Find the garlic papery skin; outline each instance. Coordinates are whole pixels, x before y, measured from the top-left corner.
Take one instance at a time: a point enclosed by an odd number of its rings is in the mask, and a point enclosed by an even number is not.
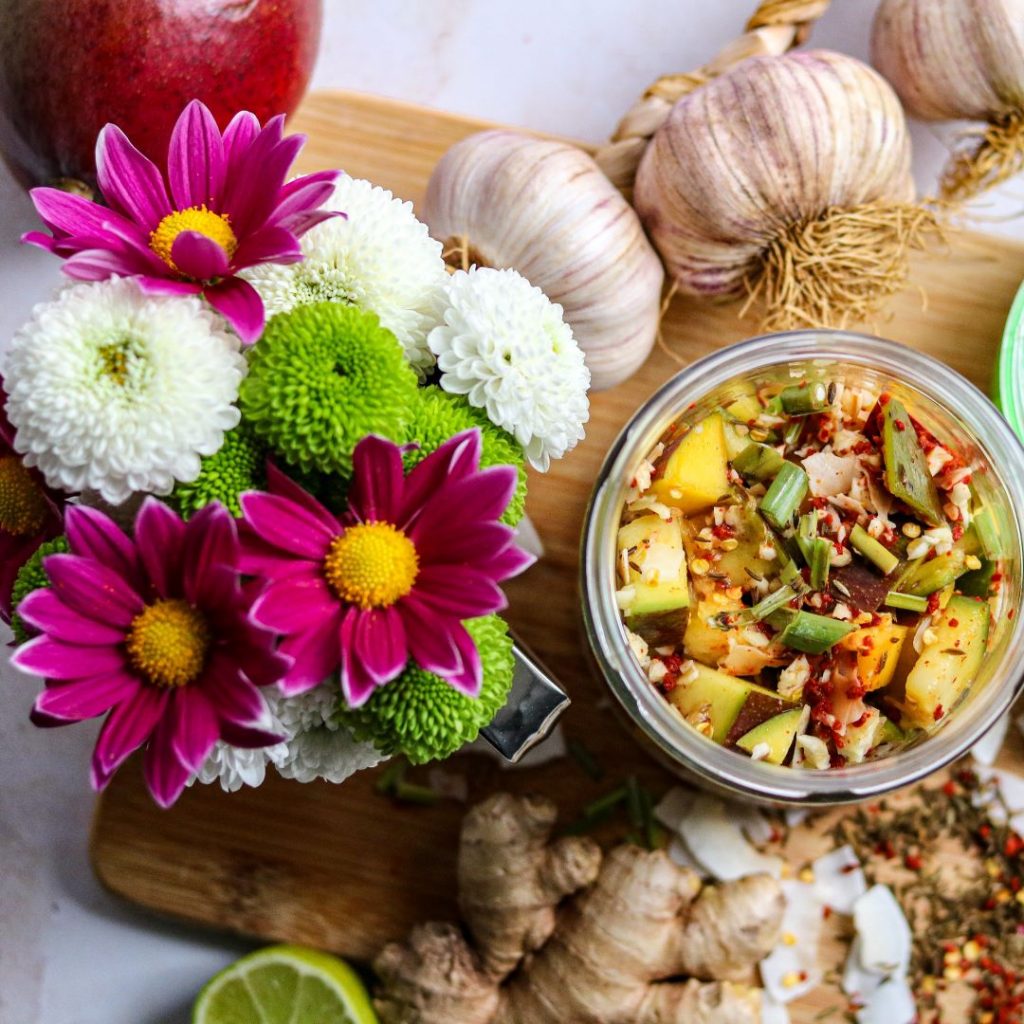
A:
[[[461,262],[517,271],[560,306],[585,357],[595,388],[609,388],[629,377],[648,358],[659,325],[663,268],[632,208],[585,152],[569,144],[540,139],[510,130],[492,130],[473,135],[457,143],[443,156],[431,176],[420,214],[434,237],[465,258]]]
[[[892,84],[910,115],[924,121],[966,120],[984,122],[988,127],[965,135],[942,179],[942,193],[947,199],[966,199],[1024,170],[1024,0],[882,0],[873,23],[871,46],[873,63]]]
[[[877,72],[853,58],[827,50],[750,58],[679,100],[646,149],[638,170],[633,200],[677,290],[685,294],[726,298],[766,291],[765,329],[799,326],[835,326],[872,314],[884,297],[900,287],[907,273],[908,223],[926,215],[913,205],[910,143],[903,111],[894,92]]]

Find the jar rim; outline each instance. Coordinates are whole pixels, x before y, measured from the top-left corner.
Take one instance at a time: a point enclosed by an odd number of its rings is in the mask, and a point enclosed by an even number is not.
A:
[[[1024,533],[1024,447],[996,408],[976,386],[938,359],[901,343],[849,331],[813,329],[758,336],[710,353],[673,376],[638,408],[611,445],[598,474],[584,520],[580,564],[583,616],[588,643],[607,684],[636,726],[675,765],[714,787],[766,802],[835,804],[872,798],[924,778],[967,752],[1011,705],[1024,686],[1024,616],[1015,616],[997,669],[978,697],[949,715],[958,719],[911,747],[880,759],[826,771],[804,771],[752,761],[701,737],[650,684],[628,646],[626,632],[614,595],[614,537],[620,520],[626,480],[669,423],[687,407],[740,377],[796,363],[819,362],[869,370],[915,390],[960,422],[993,471],[1012,515],[1017,572]]]

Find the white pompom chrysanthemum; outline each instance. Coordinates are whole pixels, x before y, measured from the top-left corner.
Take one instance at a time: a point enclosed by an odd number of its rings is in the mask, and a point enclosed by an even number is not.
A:
[[[377,314],[382,324],[398,338],[411,364],[421,375],[433,365],[433,357],[426,343],[426,335],[439,318],[447,276],[440,243],[429,237],[427,227],[413,216],[412,204],[393,197],[392,193],[365,180],[342,176],[325,208],[344,212],[347,216],[333,218],[308,231],[300,241],[305,260],[290,265],[262,264],[243,273],[262,296],[268,317],[312,302],[331,301],[350,303]]]
[[[583,426],[589,416],[588,390],[591,376],[560,307],[515,271],[475,268],[451,275],[443,321],[429,333],[428,343],[442,372],[441,387],[452,393],[465,395],[471,404],[486,411],[489,418],[517,438],[533,467],[546,471],[551,458],[559,458],[585,436]]]
[[[222,446],[224,433],[238,424],[240,414],[234,404],[246,367],[239,340],[197,296],[146,296],[132,278],[116,278],[69,287],[54,301],[36,306],[31,319],[15,336],[2,365],[8,397],[6,412],[16,431],[14,445],[29,466],[38,466],[50,486],[74,492],[92,489],[111,505],[123,503],[133,492],[169,494],[176,481],[191,482],[200,473],[200,456],[213,454]]]
[[[385,758],[371,743],[356,741],[338,721],[337,714],[341,693],[338,681],[328,681],[305,693],[285,698],[275,686],[262,690],[268,707],[268,720],[260,726],[285,738],[280,744],[256,749],[239,749],[219,741],[194,780],[206,784],[218,782],[225,791],[233,793],[244,786],[257,787],[264,782],[268,765],[272,763],[283,777],[305,783],[320,779],[335,783],[342,782],[356,772],[374,766]]]

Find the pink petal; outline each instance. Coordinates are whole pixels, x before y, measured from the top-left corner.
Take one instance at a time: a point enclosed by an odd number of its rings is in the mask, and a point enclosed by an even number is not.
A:
[[[142,685],[132,698],[117,705],[109,715],[99,735],[92,759],[92,782],[95,789],[102,790],[120,765],[149,738],[163,714],[169,699],[169,690]]]
[[[421,567],[413,590],[418,600],[428,605],[440,614],[458,619],[473,618],[499,611],[507,606],[507,601],[503,593],[496,583],[474,569],[463,566],[432,566]]]
[[[29,641],[18,648],[10,662],[20,670],[56,680],[74,680],[106,673],[118,673],[125,669],[125,658],[120,650],[111,646],[82,646],[60,642],[44,634]]]
[[[378,684],[376,679],[371,675],[365,663],[357,654],[355,648],[355,638],[361,613],[353,607],[346,615],[341,624],[339,638],[341,654],[341,665],[340,682],[343,695],[350,708],[358,708],[367,701]]]
[[[471,637],[460,623],[453,628],[452,635],[461,655],[461,668],[456,672],[444,675],[445,680],[458,691],[471,698],[478,698],[482,685],[482,668],[478,651]]]
[[[457,533],[460,528],[480,522],[497,521],[506,508],[515,488],[517,477],[515,469],[510,466],[496,466],[484,471],[474,473],[461,480],[448,480],[426,501],[410,532],[411,537],[416,541],[420,537],[435,537],[440,533]]]
[[[342,619],[340,607],[336,614],[323,622],[319,628],[287,637],[280,645],[280,651],[294,659],[293,664],[284,680],[279,685],[286,697],[298,694],[317,686],[336,671],[340,662],[339,635]]]
[[[335,536],[321,518],[308,511],[306,507],[281,496],[257,492],[247,492],[240,497],[240,503],[246,521],[264,541],[304,559],[321,562]]]
[[[254,114],[248,111],[239,111],[232,119],[225,130],[223,137],[224,154],[228,165],[227,170],[227,179],[230,180],[237,169],[238,163],[246,154],[254,141],[260,134],[260,123]]]
[[[212,657],[202,678],[201,687],[206,696],[215,708],[221,720],[250,725],[270,721],[267,706],[257,687],[240,676],[237,668],[225,654],[219,652]]]
[[[285,184],[280,191],[276,205],[269,222],[271,224],[281,224],[285,219],[297,214],[313,211],[320,207],[333,195],[336,181],[340,172],[334,171],[325,171],[296,178],[292,181]]]
[[[350,508],[361,521],[366,522],[382,521],[392,523],[398,519],[402,506],[404,487],[404,475],[401,450],[395,443],[381,437],[371,435],[358,442],[353,454],[353,479],[349,497]]]
[[[43,564],[54,590],[63,602],[84,615],[122,627],[127,627],[135,616],[143,610],[144,604],[140,596],[128,586],[120,576],[111,569],[93,560],[70,554],[54,554],[45,558]]]
[[[171,136],[168,154],[168,174],[172,195],[177,208],[205,205],[211,208],[219,207],[224,185],[226,164],[225,149],[220,131],[209,109],[198,100],[193,100],[186,107],[177,120]]]
[[[230,513],[220,503],[213,503],[205,506],[189,520],[184,529],[182,557],[183,585],[184,595],[190,603],[198,603],[204,579],[220,566],[229,570],[233,576],[239,556],[239,544],[234,520]]]
[[[247,524],[243,523],[240,532],[243,546],[238,565],[239,572],[267,579],[289,577],[314,577],[320,575],[322,558],[315,561],[303,560],[268,543],[260,538]]]
[[[200,688],[193,686],[187,686],[176,690],[172,697],[171,713],[172,721],[172,746],[178,761],[193,773],[199,771],[220,736],[220,723],[213,705]]]
[[[290,263],[302,260],[303,253],[296,237],[292,232],[280,226],[265,226],[242,240],[232,259],[232,268],[239,269],[263,263]]]
[[[179,759],[174,747],[175,733],[175,714],[165,714],[157,724],[146,751],[144,762],[144,776],[151,794],[158,805],[165,809],[173,805],[184,790],[192,773]]]
[[[514,544],[515,532],[510,527],[497,522],[462,525],[458,530],[449,531],[443,528],[434,534],[423,534],[417,539],[416,546],[422,564],[441,563],[447,564],[454,563],[485,564]]]
[[[252,606],[250,616],[254,621],[270,629],[286,634],[306,632],[317,627],[326,618],[337,614],[340,603],[322,578],[292,578],[273,581]]]
[[[89,617],[65,605],[51,589],[43,587],[27,595],[18,606],[18,615],[27,623],[56,640],[87,646],[112,646],[122,643],[126,634],[123,630]]]
[[[206,281],[224,277],[229,273],[229,265],[227,253],[217,242],[197,231],[185,230],[178,234],[171,247],[171,258],[181,274],[198,281]]]
[[[221,738],[231,746],[243,749],[256,749],[277,744],[283,741],[285,737],[279,734],[231,722],[223,722],[221,726]]]
[[[226,277],[217,285],[205,288],[203,293],[210,305],[224,317],[246,345],[254,343],[262,332],[265,321],[265,310],[258,292],[246,281],[237,277]]]
[[[35,711],[49,717],[69,722],[85,720],[104,714],[116,705],[132,698],[144,683],[125,672],[103,674],[47,687],[36,699]]]
[[[408,646],[413,659],[424,670],[441,675],[458,670],[461,666],[461,657],[451,634],[452,620],[446,618],[418,600],[414,592],[398,605],[405,625]]]
[[[503,581],[519,574],[534,564],[536,557],[513,544],[488,559],[482,560],[474,565],[477,569],[484,572],[494,580]]]
[[[262,227],[273,212],[280,189],[294,161],[305,141],[305,135],[294,135],[281,139],[278,134],[280,127],[274,127],[275,117],[266,126],[245,155],[241,166],[226,183],[223,209],[230,217],[237,235],[241,237]]]
[[[292,214],[276,221],[277,226],[286,230],[297,238],[301,237],[313,228],[324,222],[339,217],[347,219],[347,215],[338,211],[321,210],[310,210]]]
[[[154,230],[162,218],[172,211],[162,176],[156,166],[136,148],[116,125],[108,124],[99,133],[96,148],[97,181],[104,198],[114,209],[124,213],[149,231]]]
[[[182,555],[185,531],[185,525],[179,516],[164,503],[153,497],[147,497],[136,517],[135,526],[136,545],[146,574],[161,598],[180,596],[182,589]]]
[[[97,509],[86,506],[71,506],[66,511],[65,526],[72,553],[90,558],[112,569],[135,588],[139,582],[139,560],[133,543],[112,519]]]
[[[449,481],[461,479],[475,471],[479,461],[480,445],[480,433],[477,428],[457,435],[447,441],[417,465],[406,478],[403,502],[398,525],[404,527],[413,521],[420,513],[427,500]]]
[[[313,185],[331,184],[333,186],[343,174],[341,170],[326,169],[306,174],[297,176],[283,184],[278,195],[278,209],[287,203],[298,193],[304,193]]]
[[[401,614],[393,607],[361,611],[357,613],[354,630],[354,656],[361,662],[366,674],[372,678],[376,685],[382,685],[397,676],[403,669],[408,659],[406,635]]]
[[[40,231],[32,231],[21,234],[20,241],[24,244],[29,244],[40,248],[48,252],[53,253],[57,253],[57,244],[54,238],[50,235]]]
[[[76,253],[68,258],[61,267],[65,275],[76,280],[87,281],[102,281],[114,276],[132,276],[148,269],[125,255],[105,249],[87,249]]]
[[[127,231],[133,224],[114,211],[97,203],[57,188],[41,187],[30,190],[30,196],[40,217],[50,229],[68,236],[101,236],[106,233],[112,223],[117,223]]]
[[[238,640],[230,646],[227,652],[238,669],[250,683],[258,687],[273,685],[285,677],[292,664],[292,659],[281,651],[273,649],[274,635],[261,627],[248,622],[240,628]]]
[[[202,286],[195,282],[181,281],[166,277],[144,275],[136,279],[141,291],[148,295],[167,295],[171,296],[201,294]]]
[[[267,479],[267,489],[270,493],[285,497],[300,505],[320,520],[333,537],[343,532],[339,521],[326,507],[283,472],[272,462],[268,460],[266,467]]]

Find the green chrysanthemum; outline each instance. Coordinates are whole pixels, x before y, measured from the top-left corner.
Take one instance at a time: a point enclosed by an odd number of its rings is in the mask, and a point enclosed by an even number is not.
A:
[[[16,641],[22,643],[28,640],[33,635],[16,611],[17,607],[31,592],[50,585],[50,581],[43,567],[43,559],[52,554],[69,552],[68,540],[63,534],[53,539],[42,544],[22,566],[18,572],[12,590],[11,607],[16,610],[12,616],[11,625]]]
[[[170,497],[184,519],[188,519],[203,507],[217,500],[237,518],[242,516],[238,496],[248,490],[263,489],[266,481],[265,468],[266,451],[244,423],[225,435],[224,444],[215,454],[202,458],[200,475],[191,483],[177,485]]]
[[[500,521],[514,527],[523,516],[527,490],[524,450],[512,436],[492,422],[483,411],[470,406],[464,397],[446,392],[436,385],[420,389],[412,409],[412,418],[407,438],[420,446],[406,454],[405,463],[407,471],[439,447],[452,436],[470,428],[479,427],[483,436],[480,464],[483,468],[503,464],[515,466],[518,476],[516,490]]]
[[[394,335],[381,326],[376,314],[336,303],[321,303],[297,308],[272,318],[259,342],[249,350],[249,372],[240,389],[240,404],[244,419],[273,452],[304,473],[314,470],[349,477],[353,449],[364,436],[374,433],[400,443],[406,440],[411,405],[415,399],[417,379]]]
[[[512,682],[514,667],[512,644],[505,622],[496,614],[467,621],[465,625],[479,651],[483,669],[483,684],[479,698],[468,698],[439,677],[410,664],[398,678],[378,688],[361,708],[343,712],[342,717],[358,739],[371,741],[384,753],[405,755],[412,764],[419,764],[447,757],[475,738],[506,702]]]

